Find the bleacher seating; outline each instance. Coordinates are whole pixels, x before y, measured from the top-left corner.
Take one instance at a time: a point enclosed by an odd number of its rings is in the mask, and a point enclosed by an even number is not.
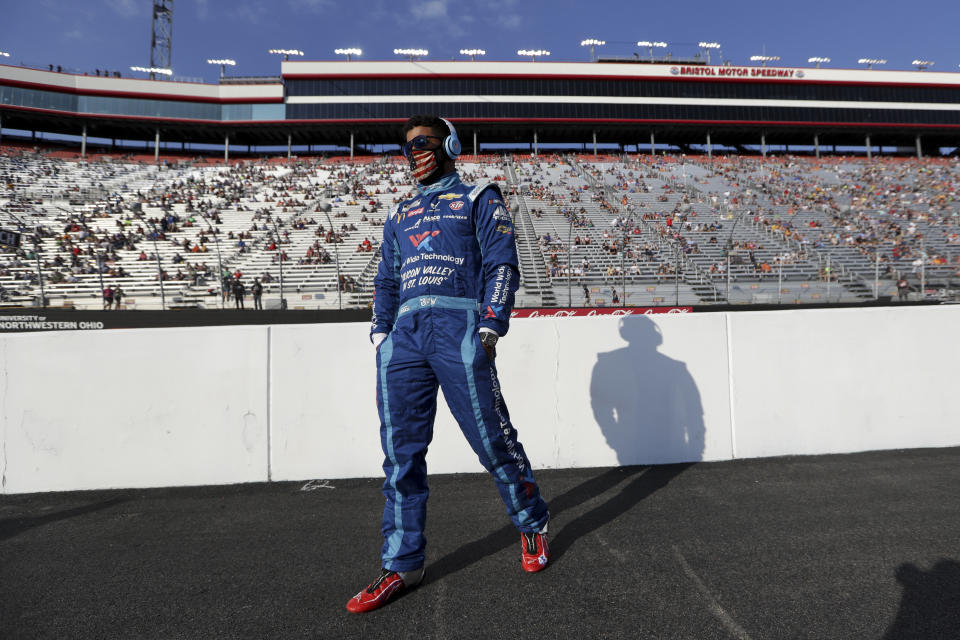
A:
[[[775,158],[595,157],[587,155],[497,156],[462,157],[459,167],[465,182],[499,181],[510,202],[521,261],[519,304],[529,306],[698,304],[716,302],[795,302],[863,300],[896,293],[896,279],[905,277],[917,296],[949,295],[960,287],[960,167],[955,160],[878,160]],[[9,148],[0,151],[0,228],[23,232],[21,246],[0,253],[0,293],[4,307],[40,304],[39,264],[49,305],[101,308],[103,287],[123,289],[123,308],[216,307],[234,304],[220,293],[224,277],[241,280],[248,291],[255,277],[264,282],[266,307],[280,305],[280,285],[290,308],[352,307],[369,305],[384,221],[391,205],[413,193],[405,165],[398,158],[261,160],[219,164],[181,159],[158,166],[121,157],[81,162],[36,150]]]

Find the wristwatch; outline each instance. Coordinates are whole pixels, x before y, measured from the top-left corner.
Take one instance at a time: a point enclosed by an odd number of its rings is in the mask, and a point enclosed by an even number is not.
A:
[[[489,331],[480,332],[480,338],[481,342],[485,347],[494,348],[499,340],[499,336],[495,332]]]

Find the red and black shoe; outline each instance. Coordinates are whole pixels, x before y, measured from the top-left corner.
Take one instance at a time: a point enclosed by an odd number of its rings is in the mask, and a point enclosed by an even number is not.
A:
[[[521,532],[522,554],[522,565],[524,570],[528,572],[537,572],[543,570],[546,566],[549,560],[549,550],[546,526],[540,533],[528,532]]]
[[[406,588],[412,588],[418,584],[423,575],[423,569],[415,571],[399,573],[383,568],[378,578],[367,587],[348,601],[345,608],[352,613],[363,613],[375,610],[385,605],[401,591]]]

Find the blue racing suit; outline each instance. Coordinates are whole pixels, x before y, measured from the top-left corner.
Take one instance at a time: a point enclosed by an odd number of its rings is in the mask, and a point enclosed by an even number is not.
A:
[[[483,466],[491,473],[511,519],[520,532],[539,532],[548,521],[547,505],[541,497],[528,459],[512,425],[502,395],[494,362],[488,358],[477,332],[483,326],[505,336],[519,276],[513,225],[499,188],[493,184],[467,186],[455,178],[451,187],[419,195],[394,206],[385,224],[381,258],[376,278],[372,333],[388,334],[377,350],[377,399],[385,463],[382,567],[396,571],[409,571],[423,567],[426,541],[424,534],[428,489],[425,456],[433,434],[439,384],[450,410]]]

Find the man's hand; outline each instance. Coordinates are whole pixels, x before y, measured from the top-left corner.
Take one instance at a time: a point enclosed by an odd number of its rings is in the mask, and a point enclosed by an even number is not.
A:
[[[499,338],[499,335],[491,329],[481,328],[479,334],[482,345],[491,363],[496,357],[496,349],[495,347]]]
[[[375,348],[378,349],[381,343],[386,339],[387,335],[386,333],[375,333],[371,335],[371,340]]]

